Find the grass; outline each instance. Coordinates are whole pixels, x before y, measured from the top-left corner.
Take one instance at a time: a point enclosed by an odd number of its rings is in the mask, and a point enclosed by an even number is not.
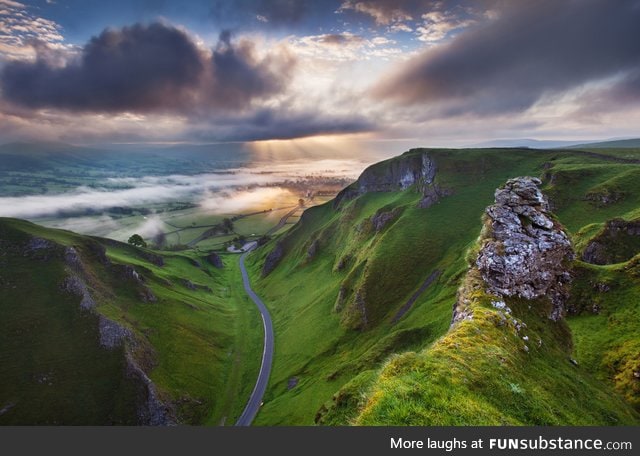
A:
[[[306,210],[295,226],[286,225],[270,243],[250,256],[247,264],[254,288],[270,309],[275,327],[275,358],[269,386],[255,423],[261,425],[328,424],[637,424],[639,355],[637,302],[640,292],[638,258],[612,266],[577,265],[572,303],[575,313],[565,323],[553,324],[543,317],[546,302],[509,301],[517,317],[528,324],[526,333],[518,334],[491,305],[487,295],[473,294],[474,319],[449,332],[451,310],[476,248],[483,210],[493,202],[494,190],[512,176],[539,175],[556,214],[580,250],[598,234],[606,221],[616,217],[636,219],[640,210],[640,164],[619,161],[630,153],[520,149],[458,150],[434,149],[427,151],[437,164],[436,184],[448,194],[426,210],[416,206],[421,197],[415,187],[402,192],[366,193],[334,209],[332,201]],[[150,263],[144,252],[126,245],[104,241],[111,262],[135,266],[158,299],[157,303],[141,303],[136,289],[91,262],[103,296],[97,311],[132,328],[150,356],[149,373],[163,395],[178,404],[179,417],[186,423],[231,424],[240,413],[254,383],[260,358],[261,334],[259,315],[242,291],[236,256],[224,254],[225,270],[216,270],[203,260],[206,250],[221,247],[222,237],[199,242],[197,250],[178,253],[163,252],[164,267]],[[4,221],[0,225],[83,249],[92,240],[63,231]],[[276,224],[270,213],[237,220],[237,231],[249,236]],[[128,385],[117,382],[122,354],[100,364],[110,371],[105,378],[126,397]],[[272,273],[262,278],[263,261],[279,241],[285,255]],[[393,318],[435,270],[441,273],[396,323]],[[423,153],[416,150],[373,166],[372,174],[384,173],[392,163]],[[382,211],[395,213],[388,225],[376,232],[371,218]],[[18,338],[10,362],[27,359],[25,339]],[[0,281],[0,291],[16,306],[18,293]],[[97,422],[116,412],[89,408]],[[42,270],[42,274],[65,274],[62,263]],[[43,289],[38,289],[33,305],[48,306]],[[0,407],[13,401],[21,386],[8,399],[0,396]],[[86,349],[96,351],[95,330]],[[599,282],[610,287],[607,292],[593,291]],[[53,275],[46,287],[54,287],[62,279]],[[120,422],[127,422],[126,409],[118,410]],[[26,270],[41,271],[27,260]],[[0,418],[15,416],[18,406]],[[531,340],[525,352],[523,334]],[[55,302],[69,302],[69,297],[58,297]],[[36,282],[25,274],[18,280]],[[192,289],[185,285],[185,278],[197,287]]]
[[[376,381],[366,394],[367,399],[352,423],[362,425],[605,425],[637,424],[640,418],[620,397],[609,394],[609,388],[584,369],[570,363],[571,338],[564,322],[555,323],[546,318],[551,304],[543,298],[536,301],[513,299],[505,300],[517,322],[527,324],[518,329],[511,317],[491,306],[492,297],[483,293],[473,283],[481,280],[472,269],[464,294],[470,301],[469,306],[473,311],[473,319],[463,321],[432,345],[417,353],[407,353],[393,357],[384,365]]]
[[[128,245],[86,237],[9,219],[1,219],[2,239],[28,239],[33,235],[56,242],[60,251],[64,253],[64,246],[73,246],[79,251],[98,303],[97,312],[133,330],[137,343],[135,353],[162,396],[174,404],[180,422],[195,424],[231,424],[239,416],[249,395],[259,366],[261,335],[254,329],[259,327],[259,314],[242,292],[236,256],[224,256],[225,269],[217,270],[194,252],[178,254],[165,253],[163,267],[148,261],[147,253]],[[5,343],[3,366],[15,364],[4,376],[1,403],[16,403],[15,407],[1,417],[0,421],[8,423],[36,423],[38,419],[68,424],[135,423],[131,387],[124,377],[124,354],[103,349],[98,344],[97,315],[81,311],[77,297],[58,291],[66,273],[62,257],[41,262],[22,258],[19,250],[11,262],[20,259],[23,263],[22,269],[2,267],[1,296]],[[132,265],[145,279],[145,283],[158,299],[152,303],[140,301],[137,287],[96,260],[90,253],[89,244],[103,241],[111,263]],[[51,369],[55,374],[51,394],[64,399],[44,401],[45,409],[36,399],[30,400],[33,388],[42,388],[31,378],[16,381],[15,375],[25,375],[30,371],[47,374]],[[24,320],[39,314],[58,325],[28,324]],[[75,398],[69,404],[70,414],[59,413],[57,403],[66,398]],[[99,391],[100,384],[106,384],[100,397],[89,400],[82,390]],[[53,360],[35,358],[41,345]],[[23,305],[24,290],[29,290],[28,306]],[[194,290],[186,286],[186,279],[198,287]]]
[[[583,263],[579,263],[576,269],[571,302],[575,315],[568,321],[574,335],[575,357],[586,369],[596,373],[601,380],[614,383],[616,390],[640,412],[640,382],[634,373],[640,372],[640,341],[637,336],[637,329],[640,324],[640,269],[637,258],[625,263],[611,266],[596,266]]]
[[[0,424],[134,424],[136,420],[135,402],[136,386],[126,377],[122,349],[110,352],[98,345],[97,316],[81,311],[78,298],[71,299],[59,288],[65,274],[59,257],[49,260],[26,257],[22,251],[13,247],[27,242],[29,238],[27,234],[3,222],[0,226],[0,237],[2,244],[0,258],[0,336],[2,375],[0,379],[0,408],[9,407],[8,411],[0,416]]]
[[[640,206],[640,184],[626,177],[635,175],[637,165],[602,158],[577,151],[541,151],[514,149],[484,150],[428,150],[438,167],[437,184],[451,193],[426,210],[415,206],[420,197],[413,188],[404,192],[368,193],[342,205],[337,211],[329,203],[306,211],[300,223],[275,241],[284,245],[285,257],[271,274],[261,279],[261,267],[272,243],[251,257],[251,272],[257,289],[272,312],[276,335],[276,350],[272,378],[265,402],[257,419],[257,424],[334,424],[354,421],[363,424],[409,423],[403,418],[387,415],[378,399],[406,402],[405,416],[440,424],[487,423],[628,423],[638,419],[617,398],[609,408],[606,397],[611,391],[594,370],[577,374],[566,350],[553,350],[532,357],[530,366],[521,360],[513,372],[478,361],[487,355],[486,350],[511,352],[515,344],[485,346],[486,338],[478,345],[474,331],[446,335],[458,286],[467,269],[465,254],[474,245],[480,229],[480,218],[485,207],[493,202],[493,192],[508,178],[523,175],[542,176],[559,218],[574,233]],[[611,206],[596,206],[586,198],[591,190],[614,185],[625,185],[625,196]],[[390,319],[435,269],[443,273],[418,299],[406,315],[394,326]],[[369,221],[373,213],[401,208],[401,215],[380,233],[371,231]],[[430,347],[440,346],[442,336],[453,344],[473,346],[453,357],[432,354]],[[465,369],[472,369],[466,381],[481,382],[470,390],[461,387],[457,394],[450,386],[463,381],[456,377]],[[502,410],[502,403],[525,391],[529,397],[517,406],[523,410]],[[487,323],[478,322],[480,332],[499,337]],[[310,259],[307,250],[318,239],[319,251]],[[382,172],[396,158],[376,165],[373,172]],[[549,409],[557,401],[567,412]],[[585,403],[593,410],[580,419]],[[296,387],[288,388],[291,378],[299,379]],[[433,368],[441,373],[429,381]],[[435,402],[427,402],[422,392],[431,396]],[[495,375],[479,373],[496,368]],[[430,385],[423,390],[418,386],[425,381]],[[340,271],[338,266],[344,258],[346,266]],[[337,299],[342,286],[343,304]],[[453,372],[447,368],[452,363],[457,366]],[[562,391],[570,397],[564,404]],[[365,408],[362,397],[370,401]],[[435,410],[433,418],[425,416]]]

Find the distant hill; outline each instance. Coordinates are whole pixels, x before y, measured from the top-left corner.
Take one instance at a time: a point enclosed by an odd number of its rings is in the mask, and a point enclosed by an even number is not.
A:
[[[570,146],[565,146],[563,147],[576,148],[587,148],[591,149],[596,148],[610,148],[640,148],[640,138],[629,139],[615,140],[599,142],[590,143],[574,144]]]
[[[539,149],[546,149],[568,147],[575,145],[577,141],[549,140],[542,140],[530,139],[524,138],[526,139],[502,139],[487,141],[471,145],[468,147],[477,148],[482,148],[523,147]]]
[[[558,140],[539,140],[526,138],[524,139],[502,139],[487,141],[471,145],[468,147],[479,148],[524,147],[538,149],[575,148],[640,148],[640,138],[628,139],[617,139],[589,142]]]

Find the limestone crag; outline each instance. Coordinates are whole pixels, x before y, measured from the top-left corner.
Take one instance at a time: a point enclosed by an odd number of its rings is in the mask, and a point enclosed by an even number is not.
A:
[[[582,260],[588,263],[599,265],[613,264],[627,261],[640,252],[640,219],[629,221],[617,218],[606,222],[603,230],[588,243],[581,256]]]
[[[284,247],[281,241],[275,244],[275,248],[267,255],[262,271],[262,277],[265,277],[273,271],[280,261],[284,255]]]
[[[564,304],[568,296],[567,284],[572,280],[566,264],[575,257],[570,241],[562,228],[550,215],[548,201],[539,189],[540,180],[532,177],[519,177],[506,182],[505,186],[495,192],[495,204],[486,208],[487,222],[487,230],[475,263],[487,287],[487,291],[495,295],[505,297],[518,297],[530,300],[546,296],[551,300],[553,307],[549,318],[558,321],[564,315]]]
[[[420,207],[427,207],[438,201],[443,192],[435,183],[436,171],[436,164],[426,151],[421,154],[406,154],[398,158],[376,164],[365,169],[356,182],[342,190],[336,197],[333,204],[335,208],[339,208],[342,203],[353,199],[368,192],[388,192],[405,190],[413,185],[417,185],[417,189],[422,193],[423,197],[420,203]]]

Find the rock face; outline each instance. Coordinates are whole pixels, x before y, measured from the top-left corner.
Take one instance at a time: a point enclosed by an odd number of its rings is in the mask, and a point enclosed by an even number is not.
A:
[[[64,281],[62,285],[62,289],[81,298],[80,306],[84,309],[90,309],[95,308],[96,304],[93,298],[90,293],[88,288],[85,282],[79,276],[75,275],[69,275]]]
[[[602,265],[618,263],[627,261],[640,252],[640,220],[626,221],[622,219],[613,219],[606,222],[603,230],[588,243],[582,254],[581,259],[588,263]]]
[[[148,252],[141,252],[141,256],[146,260],[155,265],[160,267],[164,266],[164,260],[162,256],[158,255]]]
[[[490,293],[505,297],[521,297],[529,300],[545,296],[549,297],[554,306],[549,318],[559,320],[563,315],[565,302],[568,296],[565,285],[572,279],[565,264],[575,257],[570,242],[560,225],[550,217],[548,202],[539,189],[540,180],[532,177],[519,177],[508,181],[503,188],[498,189],[495,194],[495,204],[486,209],[488,230],[475,263]]]
[[[267,255],[262,271],[262,276],[265,277],[274,270],[284,255],[284,248],[282,242],[278,242],[275,246],[273,250]]]
[[[312,242],[307,251],[307,259],[309,260],[314,258],[318,252],[319,250],[320,244],[318,239],[317,239]]]
[[[104,316],[96,311],[97,302],[93,295],[94,291],[88,283],[88,278],[83,258],[79,251],[73,247],[65,247],[63,255],[64,261],[68,275],[61,285],[62,289],[81,298],[80,306],[85,310],[96,315],[98,323],[99,342],[101,346],[109,350],[117,349],[122,347],[126,361],[126,376],[134,380],[137,393],[136,403],[138,424],[142,425],[163,426],[176,424],[175,413],[173,406],[169,401],[163,401],[158,392],[155,385],[149,378],[136,359],[133,353],[139,345],[134,333],[128,328],[119,323]],[[144,279],[131,265],[114,265],[107,258],[103,247],[89,244],[87,248],[87,252],[122,278],[129,279],[141,285],[140,295],[145,302],[156,301],[155,297],[149,288],[143,285]],[[29,248],[39,251],[54,246],[52,242],[36,239],[29,244]]]
[[[382,231],[387,225],[398,217],[401,211],[397,208],[390,211],[386,211],[378,212],[374,215],[371,218],[372,225],[376,232]]]
[[[388,192],[404,190],[415,184],[424,197],[420,203],[420,207],[427,207],[437,201],[442,193],[435,183],[436,165],[427,152],[420,154],[406,154],[400,157],[373,165],[364,170],[356,182],[341,191],[334,200],[334,208],[338,208],[344,202],[348,201],[368,192]]]
[[[225,268],[224,267],[224,265],[220,255],[214,252],[211,252],[206,258],[209,263],[213,266],[219,269]]]
[[[127,340],[133,341],[133,336],[130,330],[119,324],[100,315],[99,316],[99,325],[100,343],[104,348],[112,349],[123,345],[126,339]]]

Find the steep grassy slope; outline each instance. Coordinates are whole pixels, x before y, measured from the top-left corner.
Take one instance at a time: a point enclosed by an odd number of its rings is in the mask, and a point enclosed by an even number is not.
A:
[[[506,304],[512,311],[505,323],[505,314],[491,305],[496,298],[475,290],[470,296],[473,320],[464,321],[431,346],[419,352],[406,353],[392,357],[385,365],[366,392],[366,397],[352,416],[353,409],[338,411],[340,417],[351,417],[351,423],[365,425],[600,425],[638,424],[639,416],[603,383],[593,378],[585,367],[571,363],[571,339],[565,323],[552,323],[548,319],[544,300],[532,301],[507,299]]]
[[[0,424],[129,424],[142,423],[157,424],[174,422],[218,424],[226,420],[232,422],[240,413],[249,394],[259,363],[258,315],[244,298],[234,257],[227,260],[225,269],[217,269],[194,254],[159,254],[112,241],[82,236],[65,231],[48,229],[23,221],[0,218],[0,294],[2,377],[0,381]]]
[[[283,237],[274,241],[252,257],[252,270],[257,287],[273,314],[276,331],[276,355],[270,386],[257,422],[261,424],[339,424],[354,421],[372,391],[384,391],[383,379],[398,383],[392,394],[413,394],[406,381],[425,381],[429,371],[440,365],[440,376],[456,383],[469,376],[458,376],[445,368],[456,360],[411,354],[398,357],[392,354],[424,349],[443,337],[448,330],[456,292],[468,268],[464,256],[476,241],[483,209],[493,201],[494,190],[508,178],[521,175],[541,176],[558,216],[572,234],[592,223],[601,223],[640,206],[640,183],[633,178],[640,167],[631,161],[613,156],[575,151],[539,151],[523,149],[490,149],[486,150],[414,150],[392,160],[375,165],[369,176],[403,167],[395,162],[426,153],[437,167],[434,183],[438,190],[438,202],[425,208],[419,206],[424,196],[420,181],[404,189],[378,191],[354,192],[338,205],[328,204],[306,211],[300,223]],[[557,389],[574,393],[577,399],[580,388],[588,392],[593,414],[582,422],[628,422],[634,419],[621,403],[606,407],[607,386],[587,373],[576,378],[574,366],[568,362],[570,346],[566,340],[555,349],[545,349],[533,364],[522,363],[518,354],[493,375],[481,376],[489,365],[458,363],[459,368],[478,378],[490,396],[495,388],[495,398],[476,400],[475,410],[486,409],[486,423],[507,422],[574,423],[582,412],[580,406],[570,407],[565,415],[543,412],[553,393],[544,394],[544,384],[533,387],[546,373],[553,372],[559,356],[566,362],[557,368]],[[447,399],[442,395],[441,423],[462,423],[473,411],[447,416],[447,401],[472,400],[472,394],[456,395],[453,389]],[[523,406],[522,414],[490,411],[515,394],[536,396]],[[467,328],[458,342],[448,336],[436,345],[470,345],[477,329],[493,337],[489,328]],[[482,360],[485,338],[460,356]],[[386,424],[384,415],[362,415],[359,422]],[[417,376],[409,380],[394,374],[396,367]],[[509,366],[509,382],[493,385]],[[391,354],[394,358],[379,377],[380,368]],[[412,406],[419,408],[425,399],[417,394]],[[612,200],[605,195],[622,189],[622,195]],[[556,337],[545,328],[538,329],[543,337]],[[576,350],[580,351],[580,338],[575,336]],[[506,345],[495,349],[509,352]]]
[[[610,266],[596,266],[580,262],[576,265],[571,304],[573,316],[568,321],[574,337],[575,357],[584,368],[595,373],[600,380],[613,382],[615,388],[636,410],[640,411],[640,339],[637,333],[640,323],[640,256],[627,262]]]
[[[388,363],[374,383],[354,422],[360,424],[500,425],[505,424],[580,425],[633,424],[640,418],[608,385],[595,379],[590,370],[581,368],[571,357],[572,339],[565,321],[561,318],[573,255],[561,225],[549,217],[543,197],[528,180],[508,181],[508,186],[496,194],[496,204],[488,209],[478,246],[469,257],[470,268],[458,292],[453,326],[445,336],[421,352],[402,355]],[[531,195],[524,205],[522,195]]]

